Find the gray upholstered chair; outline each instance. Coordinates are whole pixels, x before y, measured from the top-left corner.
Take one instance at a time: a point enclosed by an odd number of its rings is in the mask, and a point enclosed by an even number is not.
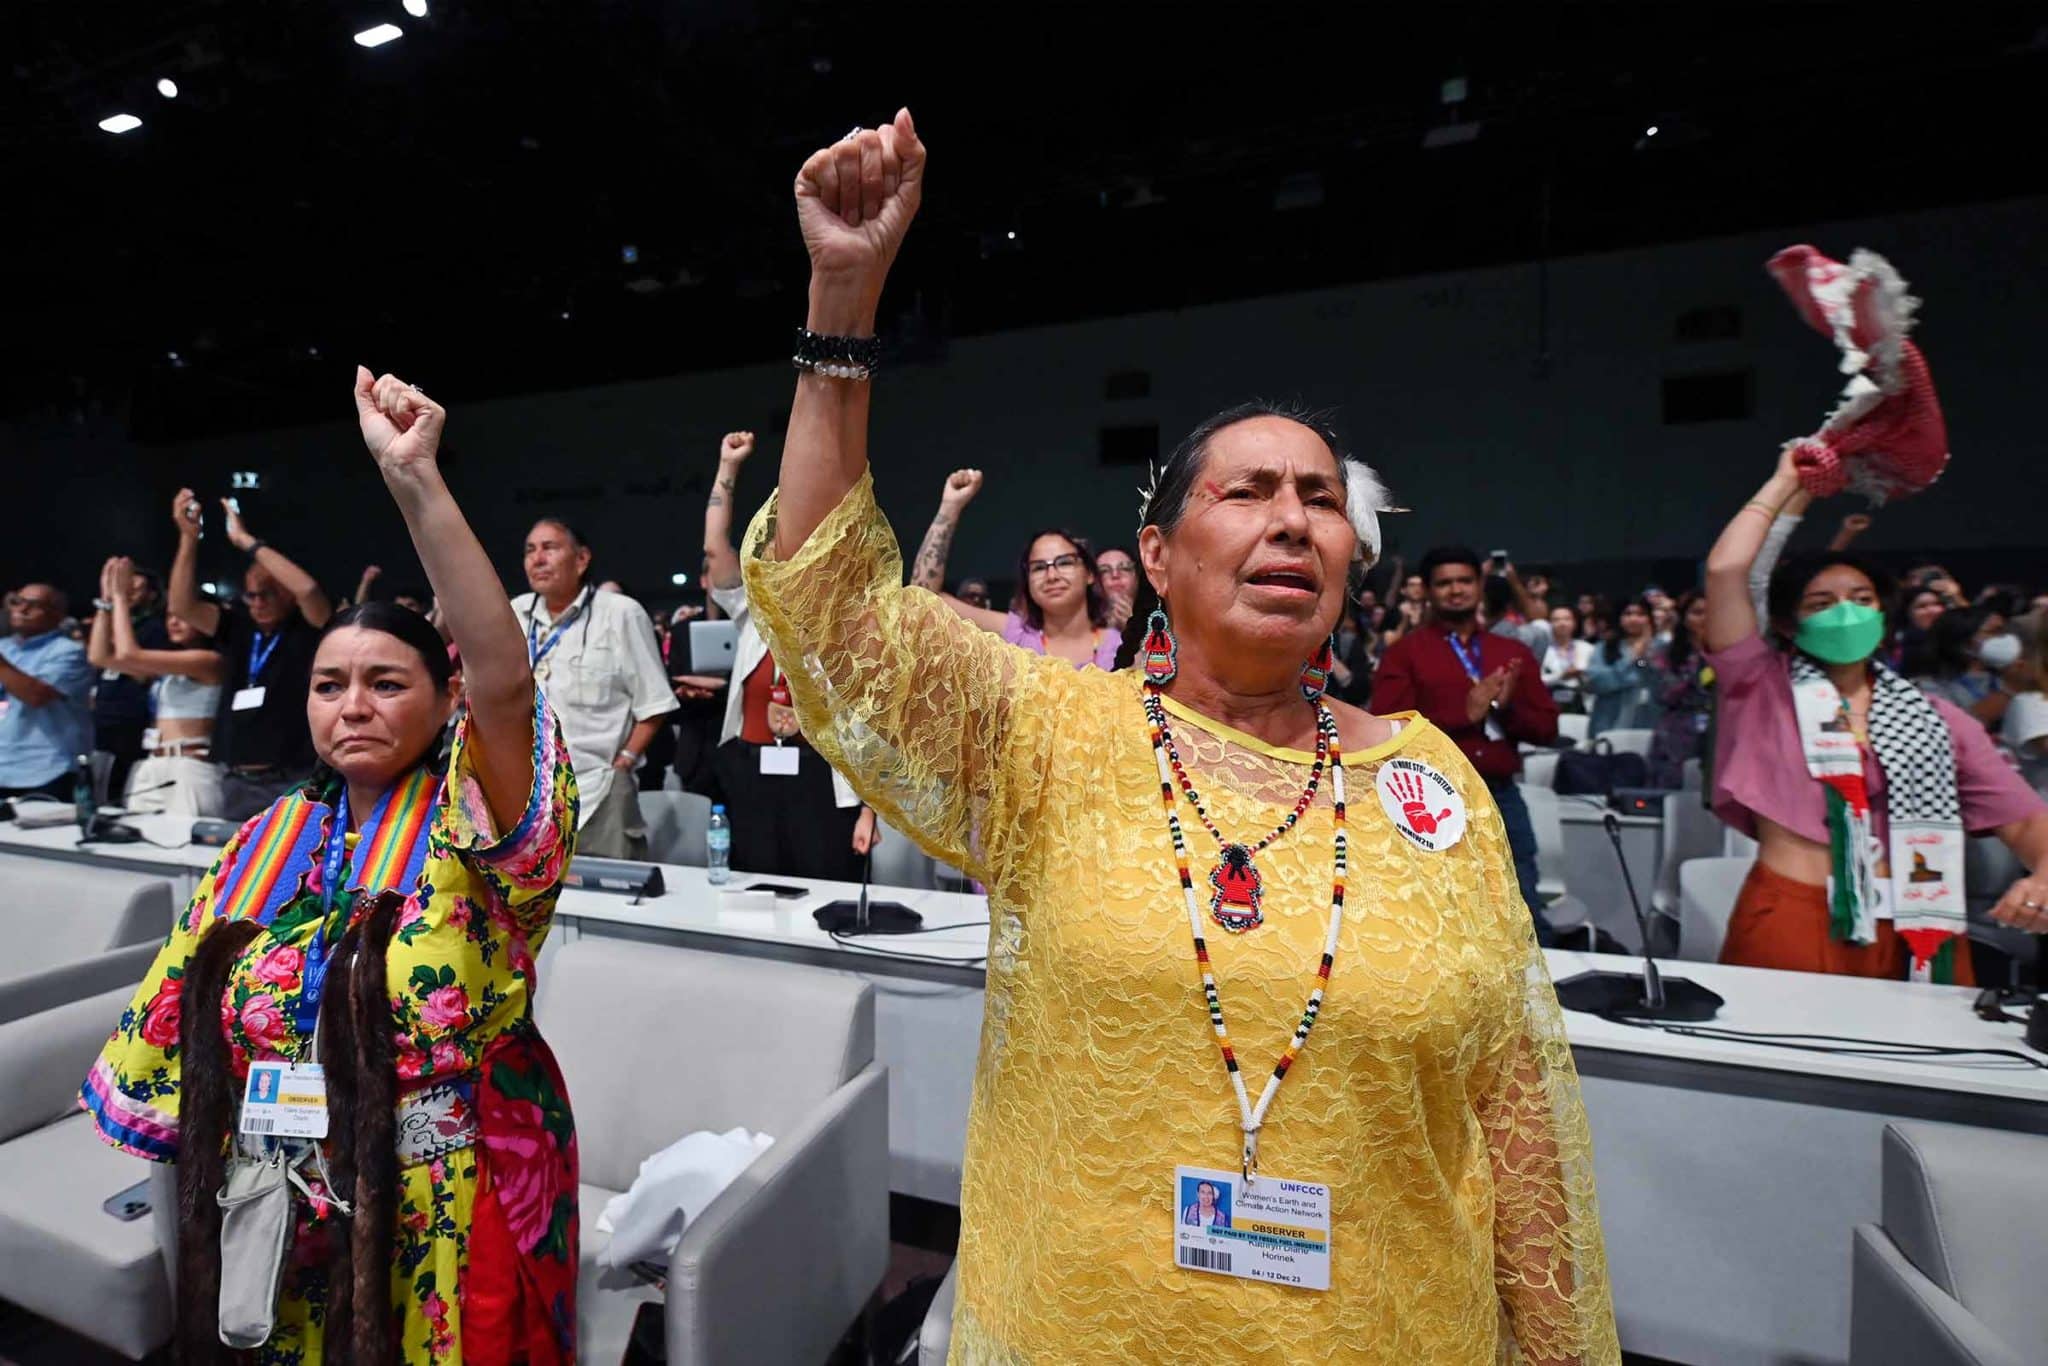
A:
[[[1754,856],[1692,858],[1678,867],[1678,947],[1675,957],[1688,961],[1717,962],[1735,905],[1754,861]]]
[[[2048,1360],[2048,1297],[2041,1289],[2042,1252],[2048,1238],[2048,1137],[1963,1126],[1903,1121],[1885,1127],[1882,1156],[1882,1225],[1864,1224],[1854,1230],[1850,1358],[1852,1366],[2023,1366]]]
[[[551,953],[539,995],[538,1020],[562,1067],[576,1118],[582,1174],[578,1352],[587,1360],[617,1360],[639,1303],[660,1296],[598,1266],[607,1237],[595,1227],[606,1201],[630,1186],[642,1161],[689,1132],[743,1127],[770,1135],[775,1142],[687,1228],[670,1261],[665,1305],[667,1358],[678,1366],[732,1363],[821,1363],[863,1312],[885,1273],[888,1256],[888,1146],[886,1073],[874,1059],[874,989],[851,973],[588,936]]]
[[[134,983],[0,1025],[0,1267],[6,1268],[0,1291],[11,1302],[137,1361],[167,1343],[172,1331],[172,1302],[156,1226],[150,1217],[122,1221],[102,1208],[107,1199],[149,1178],[155,1165],[104,1145],[76,1103],[80,1084],[132,994]]]
[[[949,1355],[952,1321],[957,1291],[958,1265],[956,1261],[948,1270],[928,1310],[919,1334],[917,1361],[919,1366],[943,1366]]]
[[[176,908],[171,883],[159,877],[24,855],[0,855],[0,927],[8,947],[0,959],[0,1021],[17,1019],[120,986],[132,986],[141,979],[172,926]]]

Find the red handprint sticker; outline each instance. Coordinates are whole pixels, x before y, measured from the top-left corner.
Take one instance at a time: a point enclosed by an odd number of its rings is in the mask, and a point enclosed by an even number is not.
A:
[[[1462,838],[1467,820],[1464,799],[1450,779],[1424,761],[1396,757],[1383,764],[1377,776],[1376,784],[1383,808],[1395,829],[1417,846],[1435,853],[1448,848]]]

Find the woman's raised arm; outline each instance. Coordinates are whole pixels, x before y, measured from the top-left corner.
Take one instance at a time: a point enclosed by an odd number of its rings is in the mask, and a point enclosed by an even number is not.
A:
[[[1796,499],[1804,496],[1787,445],[1771,477],[1733,517],[1710,550],[1705,569],[1706,623],[1705,642],[1709,650],[1725,650],[1759,631],[1760,625],[1749,587],[1750,570],[1780,514]]]

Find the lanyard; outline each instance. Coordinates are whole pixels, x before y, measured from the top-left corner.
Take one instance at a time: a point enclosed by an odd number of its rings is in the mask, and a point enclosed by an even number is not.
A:
[[[556,623],[545,642],[537,641],[537,622],[534,612],[529,612],[529,644],[530,666],[537,665],[552,651],[569,628],[583,613],[595,589],[586,589],[569,611]],[[542,601],[536,594],[536,608]]]
[[[264,633],[258,632],[251,638],[247,684],[254,686],[281,640],[281,632]]]
[[[294,1022],[300,1038],[310,1038],[317,1021],[331,954],[328,936],[334,905],[342,890],[342,868],[347,854],[348,800],[345,788],[337,799],[332,825],[323,855],[322,914],[319,927],[306,951],[301,992],[294,1009]],[[383,794],[364,830],[378,828],[395,794],[403,783],[402,779]]]
[[[1468,647],[1456,632],[1448,632],[1446,637],[1470,679],[1477,681],[1481,679],[1483,652],[1480,642],[1476,640]]]

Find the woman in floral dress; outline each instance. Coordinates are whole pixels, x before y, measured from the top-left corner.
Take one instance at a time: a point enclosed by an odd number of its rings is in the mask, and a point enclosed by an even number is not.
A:
[[[440,477],[435,458],[446,414],[416,388],[359,370],[355,394],[363,436],[405,518],[461,655],[462,680],[424,618],[384,603],[337,614],[317,652],[306,706],[321,770],[244,826],[209,870],[84,1085],[81,1099],[108,1143],[179,1168],[179,1351],[187,1364],[229,1359],[220,1341],[220,1187],[230,1148],[268,1150],[239,1107],[252,1062],[324,1065],[328,1133],[304,1164],[273,1328],[254,1356],[258,1362],[573,1362],[578,1194],[574,1129],[560,1073],[532,1023],[533,966],[573,850],[578,798],[554,717],[533,685],[525,646],[496,574]],[[459,701],[467,705],[444,761],[439,740]]]

